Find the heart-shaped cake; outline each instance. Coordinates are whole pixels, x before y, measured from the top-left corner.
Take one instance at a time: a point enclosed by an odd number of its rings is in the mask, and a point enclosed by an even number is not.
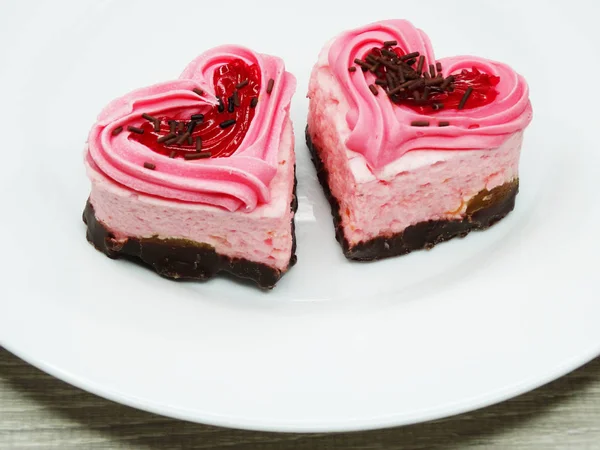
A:
[[[310,105],[307,132],[307,139],[320,180],[330,201],[338,238],[348,259],[371,260],[403,254],[489,227],[504,217],[513,209],[518,188],[518,168],[523,132],[533,118],[526,80],[505,64],[471,56],[436,59],[427,35],[405,20],[391,20],[372,24],[344,33],[325,46],[312,73],[309,90]]]
[[[289,113],[291,98],[295,90],[295,78],[287,72],[281,59],[236,46],[223,46],[208,51],[191,62],[178,79],[137,90],[113,101],[101,112],[90,133],[84,158],[93,188],[83,217],[88,225],[88,239],[100,250],[112,257],[123,255],[136,257],[163,275],[172,278],[208,278],[223,270],[253,280],[263,287],[271,288],[295,260],[294,251],[293,217],[295,208],[294,139]]]

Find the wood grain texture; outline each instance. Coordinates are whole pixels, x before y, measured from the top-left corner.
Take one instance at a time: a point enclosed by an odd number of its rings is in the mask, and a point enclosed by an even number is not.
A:
[[[600,358],[560,380],[513,400],[475,412],[448,419],[406,427],[357,433],[327,434],[285,434],[250,432],[213,427],[173,420],[113,403],[80,390],[41,372],[0,348],[0,450],[34,449],[89,450],[108,449],[174,450],[185,449],[269,450],[377,450],[400,449],[414,450],[485,449],[573,449],[600,450]]]

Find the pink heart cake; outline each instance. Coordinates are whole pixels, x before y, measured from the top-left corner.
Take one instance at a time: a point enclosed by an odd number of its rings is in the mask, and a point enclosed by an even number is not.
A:
[[[325,46],[312,72],[309,89],[310,103],[307,132],[307,139],[320,180],[331,203],[337,235],[347,258],[359,260],[373,260],[403,254],[490,227],[513,210],[518,189],[518,169],[523,133],[533,117],[526,81],[507,65],[477,57],[465,56],[436,59],[427,35],[405,20],[391,20],[372,24],[342,34]]]
[[[296,208],[294,139],[289,109],[296,82],[280,58],[261,54],[236,46],[223,46],[204,53],[189,64],[179,79],[140,89],[115,100],[104,108],[90,132],[85,153],[85,162],[92,187],[83,217],[88,226],[87,239],[109,257],[127,256],[142,261],[165,277],[205,279],[223,271],[254,281],[263,288],[271,288],[295,261],[294,213]]]

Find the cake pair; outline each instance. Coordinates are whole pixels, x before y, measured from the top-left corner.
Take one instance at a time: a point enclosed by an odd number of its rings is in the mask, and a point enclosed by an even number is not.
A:
[[[111,102],[100,114],[89,135],[84,161],[93,186],[84,214],[89,242],[110,257],[127,256],[137,258],[165,277],[205,279],[223,271],[254,281],[261,287],[270,289],[295,262],[294,213],[296,209],[294,135],[288,109],[297,84],[280,59],[235,46],[222,46],[202,54],[187,67],[178,80],[140,89]],[[409,253],[496,223],[512,210],[518,189],[518,168],[523,132],[533,117],[525,80],[506,65],[475,57],[436,59],[427,36],[404,20],[384,21],[343,33],[323,49],[310,79],[307,141],[321,182],[332,207],[337,236],[347,258],[366,261]]]

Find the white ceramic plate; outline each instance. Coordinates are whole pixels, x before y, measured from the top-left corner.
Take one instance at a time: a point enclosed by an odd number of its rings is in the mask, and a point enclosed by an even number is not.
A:
[[[534,2],[413,2],[382,1],[369,5],[348,1],[341,7],[315,0],[296,2],[239,2],[228,2],[15,2],[3,4],[0,19],[0,85],[2,232],[0,342],[10,350],[49,373],[92,392],[135,407],[183,419],[242,428],[287,431],[353,430],[406,424],[459,413],[509,398],[562,375],[600,354],[598,266],[600,209],[597,192],[600,175],[600,153],[596,139],[600,102],[595,77],[600,68],[595,56],[597,6],[593,1],[547,2],[542,9]],[[242,43],[263,52],[281,55],[300,83],[291,111],[297,132],[300,207],[297,217],[299,263],[270,294],[222,278],[206,283],[174,283],[128,262],[110,260],[87,244],[80,216],[89,190],[82,163],[82,148],[89,128],[104,103],[134,88],[175,77],[197,53],[224,42]],[[522,163],[522,189],[515,212],[493,229],[401,258],[372,264],[346,262],[335,240],[330,215],[303,142],[307,103],[305,96],[310,69],[323,43],[343,29],[391,16],[405,17],[429,32],[440,56],[469,53],[509,62],[529,80],[536,118],[527,133]]]

